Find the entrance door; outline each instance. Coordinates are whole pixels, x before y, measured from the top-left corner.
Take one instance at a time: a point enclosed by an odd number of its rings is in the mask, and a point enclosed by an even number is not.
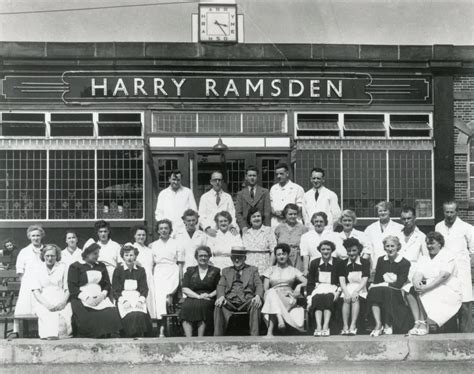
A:
[[[265,188],[270,189],[272,185],[276,183],[275,172],[275,167],[278,163],[282,162],[287,164],[290,166],[288,154],[257,154],[256,157],[257,162],[256,164],[260,172],[259,177],[259,183]]]

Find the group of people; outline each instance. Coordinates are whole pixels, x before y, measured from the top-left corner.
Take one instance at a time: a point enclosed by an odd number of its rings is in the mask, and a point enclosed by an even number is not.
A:
[[[246,171],[246,186],[238,192],[235,204],[231,196],[222,190],[223,174],[217,170],[210,175],[211,190],[202,195],[198,209],[191,189],[181,185],[181,173],[177,170],[170,172],[169,187],[159,193],[155,215],[157,240],[147,245],[149,233],[144,225],[132,228],[130,242],[120,245],[112,240],[110,224],[102,220],[95,223],[96,238],[88,240],[80,250],[76,233],[67,230],[65,238],[66,248],[62,251],[54,244],[43,244],[44,230],[38,225],[29,226],[27,234],[31,244],[19,252],[15,269],[22,279],[15,315],[34,313],[39,317],[39,337],[54,339],[65,336],[104,337],[118,335],[133,337],[149,335],[152,319],[162,321],[178,290],[182,290],[183,300],[179,315],[186,336],[203,336],[213,328],[214,335],[225,335],[231,316],[244,312],[248,314],[250,335],[259,335],[262,313],[269,336],[288,327],[301,331],[305,330],[305,309],[314,324],[314,336],[331,335],[331,321],[339,311],[342,319],[341,335],[356,335],[369,312],[373,319],[372,336],[396,333],[427,335],[430,325],[441,326],[458,315],[460,331],[470,332],[472,328],[471,308],[472,288],[470,257],[474,249],[473,227],[457,217],[457,205],[453,201],[443,204],[445,219],[437,224],[435,230],[426,235],[416,227],[416,210],[410,207],[402,208],[400,225],[391,219],[391,203],[383,201],[375,205],[378,219],[363,232],[355,229],[357,218],[355,212],[348,210],[341,211],[336,194],[324,186],[325,170],[315,167],[311,174],[312,188],[307,192],[289,179],[289,167],[285,164],[277,164],[275,171],[277,182],[270,191],[258,185],[258,170],[251,166]],[[159,335],[164,337],[164,325],[159,323]]]

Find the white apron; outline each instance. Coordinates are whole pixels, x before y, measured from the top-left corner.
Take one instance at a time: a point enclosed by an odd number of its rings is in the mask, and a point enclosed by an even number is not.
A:
[[[138,312],[147,313],[147,309],[146,304],[137,304],[141,294],[137,291],[138,285],[137,281],[132,279],[126,279],[124,283],[124,289],[122,292],[120,301],[118,304],[118,310],[121,318],[123,318],[128,314],[132,312]],[[123,301],[128,301],[132,307],[128,309],[125,309]]]
[[[44,306],[35,300],[34,305],[34,310],[39,319],[38,324],[38,332],[40,338],[57,337],[62,338],[72,336],[72,324],[71,326],[72,311],[70,303],[66,304],[65,308],[59,311],[50,311]],[[41,289],[42,296],[52,304],[56,305],[64,300],[64,289],[57,287],[49,287]]]
[[[135,243],[133,244],[139,251],[136,262],[145,269],[146,277],[148,288],[148,294],[146,299],[147,309],[152,319],[156,319],[157,317],[155,307],[155,296],[154,285],[153,268],[154,266],[152,250],[149,248]]]
[[[91,308],[97,310],[101,310],[114,306],[109,297],[106,297],[102,302],[97,305],[91,305],[90,301],[100,295],[102,291],[99,282],[101,281],[102,275],[100,271],[94,270],[90,270],[86,272],[88,280],[88,284],[80,287],[80,291],[78,297],[81,301],[85,307]]]
[[[353,271],[348,273],[348,282],[346,286],[348,290],[351,294],[357,289],[362,281],[362,271]],[[359,296],[365,299],[366,298],[368,293],[366,287],[359,292]],[[341,298],[345,297],[344,296],[342,292],[341,294]]]

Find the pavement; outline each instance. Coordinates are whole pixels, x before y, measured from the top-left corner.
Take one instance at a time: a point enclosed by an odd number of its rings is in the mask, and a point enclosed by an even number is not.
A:
[[[75,372],[83,371],[73,369],[86,365],[104,372],[115,365],[126,365],[130,368],[152,365],[156,368],[176,368],[177,372],[186,367],[193,368],[192,372],[199,372],[199,368],[207,368],[206,372],[227,372],[229,368],[246,365],[250,368],[259,367],[261,372],[270,367],[273,372],[286,367],[301,372],[314,366],[329,367],[336,365],[349,368],[359,365],[389,363],[396,369],[398,363],[435,363],[445,368],[447,363],[453,363],[460,367],[474,364],[474,334],[436,334],[419,337],[406,337],[402,335],[383,336],[375,338],[367,336],[317,338],[310,336],[278,336],[273,338],[240,336],[189,338],[103,339],[72,339],[53,341],[46,341],[35,339],[0,340],[0,363],[3,372],[28,372],[21,369],[34,366],[36,374],[41,373],[41,367],[47,364],[48,372],[53,373],[54,368]],[[222,370],[210,371],[211,366],[214,370],[221,366]]]

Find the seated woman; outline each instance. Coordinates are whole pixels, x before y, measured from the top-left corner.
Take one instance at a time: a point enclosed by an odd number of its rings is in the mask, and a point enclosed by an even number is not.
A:
[[[332,254],[333,257],[337,257],[342,259],[347,257],[346,251],[342,245],[342,241],[338,238],[337,234],[332,231],[327,229],[328,223],[328,218],[326,213],[322,212],[316,212],[312,215],[311,220],[312,227],[309,231],[302,235],[300,244],[301,252],[301,256],[303,257],[304,269],[303,273],[307,275],[311,261],[321,257],[321,253],[318,249],[318,245],[324,240],[334,242],[336,250]]]
[[[386,255],[378,258],[375,275],[374,282],[370,287],[367,299],[367,303],[371,306],[372,311],[375,321],[375,327],[370,336],[379,336],[383,334],[390,335],[395,331],[401,333],[406,333],[408,329],[406,327],[409,322],[410,313],[404,302],[401,289],[407,281],[410,266],[410,262],[400,255],[401,244],[397,236],[388,236],[383,240],[383,244]]]
[[[97,243],[93,243],[82,251],[82,261],[71,264],[68,271],[68,286],[71,299],[71,304],[73,315],[72,319],[73,331],[75,337],[99,338],[109,337],[117,334],[122,327],[119,314],[111,300],[111,285],[106,267],[103,263],[98,262],[99,252],[101,247]]]
[[[148,313],[146,303],[146,298],[148,293],[147,276],[144,268],[136,264],[136,260],[139,252],[137,248],[130,243],[126,243],[121,249],[120,254],[123,260],[123,264],[117,266],[113,274],[112,288],[114,297],[122,322],[123,329],[125,337],[142,337],[152,329],[151,319]]]
[[[204,336],[207,324],[212,323],[217,284],[220,278],[220,269],[209,265],[209,260],[212,255],[209,246],[199,246],[195,251],[195,257],[198,263],[197,266],[188,267],[183,279],[182,290],[187,297],[182,305],[179,317],[182,321],[183,327],[186,337],[192,337],[193,328],[193,324],[197,324],[198,337]]]
[[[462,303],[462,296],[461,285],[456,275],[456,264],[455,259],[449,250],[443,249],[445,242],[443,235],[437,232],[430,232],[426,237],[426,242],[429,255],[420,257],[412,280],[413,286],[409,293],[406,297],[415,320],[415,325],[409,332],[410,335],[425,335],[429,332],[427,320],[431,320],[440,327],[444,325],[447,321],[457,313]]]
[[[232,247],[241,247],[243,243],[239,234],[234,235],[231,231],[232,217],[230,213],[226,211],[221,211],[215,215],[214,219],[217,226],[217,232],[215,237],[209,236],[207,238],[207,243],[211,250],[213,258],[212,259],[212,265],[221,269],[231,266],[233,266],[230,256]]]
[[[38,332],[41,339],[51,340],[68,337],[72,334],[71,318],[72,314],[71,306],[68,302],[69,296],[69,292],[67,286],[67,265],[61,262],[61,249],[57,246],[53,244],[47,244],[41,249],[40,257],[43,263],[32,270],[31,289],[34,297],[33,308],[35,313],[38,317]]]
[[[248,211],[247,218],[248,229],[244,230],[242,238],[243,244],[247,251],[247,258],[246,263],[249,265],[256,266],[260,274],[261,274],[274,263],[273,254],[273,250],[276,245],[276,239],[271,227],[262,225],[264,217],[258,207],[253,207]]]
[[[275,235],[278,243],[284,243],[289,245],[291,249],[289,256],[289,260],[293,266],[302,272],[304,272],[304,266],[301,255],[300,248],[300,242],[303,234],[304,234],[308,231],[307,227],[298,221],[299,207],[295,204],[289,203],[284,208],[282,213],[286,221],[281,223],[275,228]]]
[[[165,219],[156,222],[156,227],[160,238],[149,245],[152,251],[154,264],[153,277],[154,275],[155,305],[155,310],[157,318],[160,324],[159,333],[159,337],[164,337],[164,325],[162,322],[162,315],[167,314],[167,306],[172,304],[173,297],[179,285],[180,280],[180,276],[184,254],[179,242],[171,237],[172,229],[172,221]]]
[[[280,243],[275,247],[274,252],[277,264],[267,269],[262,275],[264,278],[265,301],[261,311],[268,326],[267,336],[272,338],[274,328],[276,321],[279,329],[285,329],[285,323],[300,331],[304,331],[304,309],[296,304],[296,299],[301,293],[301,287],[306,286],[307,280],[298,269],[290,265],[289,260],[289,256],[291,249],[289,245],[284,243]],[[301,282],[293,290],[294,285],[297,281]]]
[[[336,248],[335,244],[330,241],[324,240],[316,247],[322,256],[311,262],[308,275],[308,285],[307,290],[308,298],[308,310],[310,314],[314,314],[316,322],[316,326],[313,336],[330,336],[329,324],[331,319],[331,316],[335,308],[335,302],[339,296],[340,292],[338,275],[337,271],[340,260],[332,256]],[[323,314],[324,316],[324,324],[323,321]]]
[[[348,255],[348,259],[342,261],[339,266],[338,273],[339,280],[342,291],[341,297],[344,301],[342,308],[343,329],[340,335],[357,335],[357,323],[360,310],[360,298],[366,299],[367,295],[367,282],[370,275],[370,261],[362,258],[363,249],[363,245],[357,238],[347,238],[343,243]],[[349,326],[349,317],[351,317],[351,322]]]

